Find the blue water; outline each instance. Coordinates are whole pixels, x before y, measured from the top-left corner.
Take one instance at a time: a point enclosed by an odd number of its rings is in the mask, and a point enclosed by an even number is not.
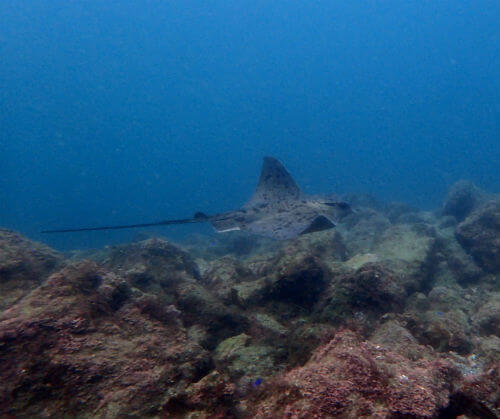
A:
[[[273,155],[281,160],[306,192],[369,192],[382,199],[403,201],[423,208],[436,208],[452,182],[466,177],[489,191],[499,191],[500,131],[500,1],[235,1],[0,1],[0,224],[62,249],[98,246],[132,238],[135,232],[101,232],[54,236],[39,235],[42,228],[142,222],[190,216],[197,210],[209,213],[237,208],[248,198],[256,184],[263,155]],[[174,236],[206,227],[183,226],[161,231]]]

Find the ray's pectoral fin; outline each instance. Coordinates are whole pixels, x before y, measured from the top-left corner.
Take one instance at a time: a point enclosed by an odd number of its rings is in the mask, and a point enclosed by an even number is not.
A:
[[[322,215],[315,217],[313,220],[306,229],[301,232],[300,235],[302,235],[310,233],[317,232],[333,228],[335,227],[335,224],[332,222],[326,217]]]

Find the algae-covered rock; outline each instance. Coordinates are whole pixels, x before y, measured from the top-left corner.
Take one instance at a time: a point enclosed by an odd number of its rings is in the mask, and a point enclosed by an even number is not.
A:
[[[473,316],[473,322],[479,329],[482,334],[489,335],[493,335],[500,337],[500,292],[495,292],[490,295],[487,301],[483,302],[477,312]]]
[[[200,279],[200,275],[197,267],[190,255],[179,248],[162,239],[149,239],[144,241],[112,247],[106,261],[105,266],[127,278],[131,285],[144,291],[159,292],[163,290],[170,289],[188,278],[193,279]]]
[[[283,252],[286,254],[292,254],[298,259],[305,257],[312,254],[317,258],[325,262],[335,262],[347,260],[347,249],[341,234],[334,229],[331,229],[301,236],[291,241],[284,246]]]
[[[423,360],[415,362],[381,345],[364,341],[353,333],[345,331],[337,334],[330,342],[317,349],[311,358],[304,366],[293,369],[283,376],[274,380],[263,390],[252,409],[253,417],[260,418],[277,417],[344,417],[348,418],[371,417],[437,417],[440,410],[448,405],[453,382],[460,375],[448,362],[437,359]]]
[[[144,241],[114,247],[111,251],[106,266],[123,276],[132,287],[146,294],[140,301],[142,311],[158,319],[162,318],[169,323],[176,316],[187,326],[198,324],[208,327],[212,337],[211,345],[215,344],[218,339],[226,337],[241,329],[246,322],[245,317],[230,308],[226,308],[221,300],[208,288],[204,286],[202,278],[194,261],[189,254],[177,247],[161,239],[151,239]]]
[[[266,341],[275,342],[280,339],[283,339],[289,332],[288,328],[281,323],[274,317],[268,314],[264,313],[256,313],[250,316],[250,328],[253,332],[253,334]]]
[[[429,302],[434,310],[439,311],[447,311],[455,309],[458,307],[464,308],[467,306],[467,302],[465,300],[461,295],[462,290],[460,287],[442,286],[434,286],[428,295]]]
[[[398,222],[402,224],[416,225],[420,224],[420,225],[424,224],[433,225],[437,223],[438,219],[434,213],[430,211],[414,211],[416,212],[411,212],[404,214],[398,218]]]
[[[470,181],[462,180],[452,185],[443,203],[442,214],[454,216],[458,221],[462,221],[473,211],[483,204],[487,197],[487,195]]]
[[[411,334],[409,330],[402,326],[401,322],[391,319],[389,319],[380,325],[373,333],[370,338],[371,342],[378,344],[391,349],[399,353],[412,360],[417,360],[422,358],[428,351],[423,348],[418,342],[416,338]]]
[[[365,263],[360,268],[335,275],[330,283],[328,290],[322,294],[322,298],[315,308],[320,320],[336,323],[348,321],[355,321],[360,327],[367,327],[369,322],[385,312],[399,311],[403,308],[407,293],[401,283],[401,279],[397,274],[378,263]],[[366,318],[367,314],[372,318]]]
[[[132,414],[143,417],[159,412],[164,394],[175,387],[184,387],[206,373],[209,359],[206,352],[199,346],[187,340],[186,332],[177,324],[160,322],[142,314],[134,299],[128,284],[123,278],[102,268],[90,261],[71,265],[54,274],[43,284],[0,315],[0,416],[49,417],[81,416],[94,417],[118,417]]]
[[[440,236],[435,254],[434,285],[453,286],[458,284],[465,286],[479,282],[484,276],[484,272],[477,265],[471,255],[467,254],[459,243],[454,235],[450,237],[444,236]]]
[[[476,348],[475,350],[489,363],[500,363],[500,337],[493,335],[489,335],[487,336],[483,336],[478,339]]]
[[[420,344],[431,346],[440,352],[453,351],[462,354],[469,354],[473,347],[471,335],[472,332],[469,319],[466,313],[458,308],[450,311],[440,311],[435,309],[431,309],[421,313],[407,313],[404,317],[408,329]]]
[[[288,247],[282,252],[266,261],[254,264],[252,270],[255,279],[243,281],[232,286],[231,293],[231,301],[243,308],[248,308],[254,305],[267,305],[275,313],[283,314],[287,312],[296,315],[301,312],[310,310],[325,287],[328,280],[329,272],[327,265],[309,252],[295,252],[295,247]]]
[[[421,292],[416,292],[409,296],[409,297],[406,301],[406,308],[408,311],[419,312],[427,311],[430,307],[430,303],[429,300],[425,294]]]
[[[406,293],[401,284],[400,278],[392,272],[381,265],[376,263],[367,263],[351,274],[347,274],[340,280],[344,289],[350,300],[359,307],[371,307],[379,309],[383,312],[396,310],[404,305],[404,301],[406,297]]]
[[[482,252],[496,239],[494,225],[486,223],[473,231],[470,247],[458,242],[459,230],[487,207],[474,210],[455,232],[455,216],[441,217],[398,204],[358,208],[334,229],[305,235],[266,249],[255,241],[248,248],[241,235],[227,241],[239,249],[220,252],[191,248],[189,253],[164,240],[150,239],[110,248],[93,258],[99,263],[64,261],[55,253],[56,265],[26,279],[21,276],[32,271],[14,270],[20,283],[31,280],[32,286],[0,313],[0,417],[185,417],[189,418],[258,417],[447,417],[489,415],[497,409],[496,366],[499,361],[498,275],[481,270],[481,259],[472,252],[480,238]],[[36,251],[48,258],[52,252],[26,240],[4,233],[4,257],[27,257],[26,266],[37,266]]]
[[[275,361],[276,349],[267,345],[252,343],[250,336],[245,334],[241,334],[227,339],[221,342],[216,348],[214,360],[218,369],[225,372],[232,378],[237,380],[241,384],[250,384],[254,381],[260,378],[261,380],[278,372],[280,368]]]
[[[458,405],[462,404],[466,406],[470,406],[467,417],[473,417],[491,419],[495,419],[500,417],[500,363],[494,362],[485,367],[481,373],[473,375],[460,382],[454,396],[454,401]],[[460,409],[457,409],[460,414]]]
[[[62,255],[43,244],[34,242],[12,231],[4,229],[0,229],[0,311],[10,306],[33,289],[41,284],[63,261]]]
[[[400,275],[403,286],[410,292],[421,289],[427,286],[428,282],[432,280],[432,271],[434,267],[435,260],[434,260],[436,240],[434,230],[425,226],[396,225],[387,229],[381,236],[374,247],[373,251],[379,258],[380,262]]]
[[[176,297],[176,304],[182,311],[182,319],[187,326],[198,324],[205,326],[209,332],[212,338],[210,345],[214,344],[219,340],[231,335],[235,332],[242,331],[248,326],[248,319],[241,313],[232,307],[227,307],[208,290],[196,281],[186,281],[179,284],[175,291]]]
[[[348,260],[346,261],[345,266],[353,270],[357,270],[367,264],[372,263],[376,263],[380,261],[380,257],[376,254],[370,253],[366,253],[364,254],[357,254]]]
[[[329,274],[328,268],[317,258],[307,254],[298,256],[293,253],[285,253],[276,262],[274,273],[267,277],[267,284],[263,291],[265,300],[269,301],[282,303],[288,306],[291,311],[297,311],[310,310],[321,294],[326,286]]]
[[[239,306],[243,308],[249,308],[254,305],[261,305],[267,296],[267,291],[271,282],[266,276],[252,281],[247,281],[234,285],[231,289],[231,301]]]
[[[352,257],[357,254],[370,253],[374,253],[374,247],[383,233],[391,226],[390,220],[380,213],[373,210],[362,210],[357,212],[352,222],[353,223],[343,235],[346,247],[348,257]]]
[[[168,400],[163,407],[162,411],[162,415],[171,416],[182,416],[188,418],[208,418],[213,417],[230,418],[234,416],[235,412],[235,407],[238,393],[235,385],[227,375],[223,374],[216,370],[214,370],[195,383],[191,385],[182,393]]]
[[[234,286],[243,282],[255,281],[255,277],[252,271],[246,267],[239,261],[231,257],[227,256],[216,260],[211,261],[204,273],[202,279],[204,284],[216,295],[226,303],[234,303]]]
[[[491,201],[479,209],[470,214],[463,222],[459,224],[456,230],[456,235],[459,242],[474,258],[480,266],[487,271],[496,273],[500,273],[500,201]]]

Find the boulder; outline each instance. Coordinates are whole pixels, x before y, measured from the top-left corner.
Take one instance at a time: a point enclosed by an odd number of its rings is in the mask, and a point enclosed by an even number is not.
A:
[[[480,267],[487,271],[495,273],[500,273],[500,201],[490,201],[479,209],[470,214],[464,221],[457,226],[456,232],[456,236],[461,245],[472,255]]]
[[[322,295],[315,307],[315,320],[322,322],[327,322],[334,325],[347,325],[351,328],[368,331],[382,314],[403,309],[406,296],[406,292],[401,284],[401,279],[397,274],[378,263],[367,263],[356,270],[350,270],[346,272],[337,272],[330,283],[328,288]]]
[[[144,291],[149,291],[153,293],[169,292],[186,279],[197,280],[201,278],[196,264],[189,254],[177,247],[162,239],[150,239],[124,245],[115,246],[110,250],[109,255],[105,263],[106,267],[126,278],[130,285]]]
[[[470,319],[466,313],[458,307],[448,311],[441,311],[438,309],[432,308],[424,312],[419,312],[405,313],[402,317],[404,320],[406,327],[421,345],[429,345],[439,352],[444,352],[453,351],[462,354],[469,354],[473,348],[472,331],[470,325]]]
[[[252,341],[251,337],[245,334],[241,334],[227,339],[223,341],[217,346],[214,356],[214,361],[218,370],[223,372],[237,382],[239,387],[251,386],[257,380],[263,380],[271,376],[281,369],[276,363],[277,351],[276,347],[260,344]]]
[[[500,338],[500,292],[496,292],[490,294],[488,299],[482,303],[477,312],[472,317],[474,325],[478,328],[481,333],[485,335],[494,335]]]
[[[202,281],[207,287],[211,291],[227,304],[234,303],[234,289],[235,285],[245,282],[254,281],[255,277],[252,271],[245,266],[241,261],[229,256],[226,256],[210,262],[203,274]]]
[[[377,211],[373,210],[361,209],[351,217],[350,224],[346,225],[347,229],[343,234],[345,244],[348,257],[352,257],[357,254],[372,253],[375,245],[380,237],[391,225],[390,220]]]
[[[304,418],[309,417],[344,417],[348,418],[371,417],[417,417],[426,418],[437,417],[441,409],[447,406],[454,382],[460,375],[448,361],[436,359],[413,361],[382,345],[364,341],[352,332],[344,331],[338,333],[330,342],[316,350],[304,366],[293,369],[282,376],[273,380],[264,388],[256,400],[252,413],[255,418],[284,417]]]
[[[63,263],[63,259],[62,255],[45,245],[30,240],[15,232],[8,230],[0,229],[0,311],[10,306],[24,296],[30,291],[38,286],[59,266]]]
[[[380,263],[391,269],[400,276],[402,285],[408,293],[424,289],[429,286],[429,283],[433,278],[432,274],[435,267],[436,242],[436,232],[432,227],[424,224],[420,225],[415,225],[399,224],[390,227],[378,237],[372,251],[377,256]]]
[[[462,180],[455,183],[450,189],[443,204],[442,211],[441,211],[443,215],[447,215],[454,216],[459,221],[463,220],[473,211],[483,204],[487,197],[487,195],[470,181]]]
[[[123,276],[131,287],[147,295],[141,302],[146,311],[162,318],[170,319],[176,310],[180,310],[178,316],[187,327],[197,324],[207,327],[212,340],[205,342],[211,346],[216,345],[218,340],[223,339],[237,331],[242,331],[247,323],[246,318],[231,308],[226,308],[220,299],[205,284],[209,281],[207,275],[204,283],[196,264],[189,254],[164,240],[158,239],[151,239],[143,241],[114,247],[111,251],[105,266]],[[221,268],[218,275],[224,277],[227,273]],[[213,276],[214,285],[223,280]],[[228,263],[223,264],[227,272]]]
[[[208,353],[198,345],[188,340],[185,330],[174,322],[167,324],[142,313],[127,282],[119,276],[89,261],[70,265],[53,275],[41,286],[0,314],[0,417],[73,417],[77,416],[120,417],[132,414],[143,417],[160,412],[164,395],[177,387],[183,388],[205,375],[209,366]]]

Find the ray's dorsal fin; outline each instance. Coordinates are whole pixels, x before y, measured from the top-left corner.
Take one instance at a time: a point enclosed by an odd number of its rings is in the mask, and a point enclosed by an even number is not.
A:
[[[264,160],[258,185],[252,197],[244,207],[251,207],[261,203],[277,202],[285,200],[296,200],[301,198],[301,191],[291,176],[280,162],[276,159],[272,157],[265,157]]]

